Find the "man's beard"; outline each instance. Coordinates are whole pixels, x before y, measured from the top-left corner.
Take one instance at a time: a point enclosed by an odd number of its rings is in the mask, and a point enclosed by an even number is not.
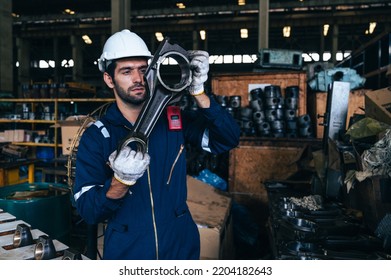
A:
[[[147,98],[147,94],[143,94],[142,97],[138,96],[133,96],[130,94],[132,89],[135,87],[138,87],[143,86],[138,84],[131,87],[130,87],[126,90],[123,88],[117,85],[115,85],[116,91],[120,99],[125,103],[135,105],[140,105],[144,103],[144,102]]]

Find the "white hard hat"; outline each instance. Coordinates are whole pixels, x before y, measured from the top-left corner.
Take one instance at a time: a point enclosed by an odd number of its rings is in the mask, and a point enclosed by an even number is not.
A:
[[[110,37],[109,37],[104,46],[102,54],[98,62],[98,67],[101,72],[105,72],[108,66],[111,62],[111,60],[128,57],[144,57],[151,58],[152,56],[145,43],[137,34],[130,31],[126,29],[115,33]]]

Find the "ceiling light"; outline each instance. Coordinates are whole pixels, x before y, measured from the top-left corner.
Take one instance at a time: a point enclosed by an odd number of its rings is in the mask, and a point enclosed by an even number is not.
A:
[[[240,29],[240,34],[241,38],[248,38],[248,29]]]
[[[323,35],[326,36],[327,36],[329,29],[330,25],[328,24],[324,24],[323,27]]]
[[[285,26],[283,29],[283,37],[289,38],[290,36],[291,31],[291,27],[289,26]]]
[[[204,30],[200,30],[200,34],[201,40],[205,40],[206,38],[206,31]]]
[[[179,9],[183,9],[186,8],[185,4],[181,2],[177,2],[179,3],[176,3],[176,5]]]
[[[244,0],[238,0],[238,4],[239,6],[246,5],[246,1]]]
[[[65,9],[64,12],[66,14],[72,15],[75,14],[75,11],[74,11],[70,9]]]
[[[156,38],[159,42],[163,41],[164,38],[162,33],[160,32],[156,32],[155,34]]]
[[[89,45],[90,44],[92,44],[92,41],[88,35],[83,35],[82,38],[83,39],[85,43]]]
[[[376,27],[377,23],[375,22],[370,22],[369,24],[369,28],[370,29],[366,30],[365,34],[372,34],[374,31]]]

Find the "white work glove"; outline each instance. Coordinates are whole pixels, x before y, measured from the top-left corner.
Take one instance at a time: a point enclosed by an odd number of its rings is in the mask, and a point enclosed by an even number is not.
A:
[[[204,82],[206,82],[208,78],[209,64],[209,56],[208,52],[204,51],[196,50],[189,50],[188,54],[190,61],[190,68],[192,72],[192,81],[188,89],[190,94],[194,96],[202,94],[204,91]]]
[[[133,150],[128,146],[123,147],[118,154],[118,157],[116,149],[109,157],[109,162],[111,167],[114,172],[114,177],[119,181],[124,184],[129,185],[133,185],[144,173],[148,166],[150,162],[150,157],[147,153],[137,152]]]

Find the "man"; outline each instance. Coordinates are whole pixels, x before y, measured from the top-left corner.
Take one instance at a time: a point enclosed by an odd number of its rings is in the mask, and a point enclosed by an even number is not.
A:
[[[94,224],[107,221],[107,228],[105,232],[103,259],[199,259],[200,251],[200,242],[198,229],[192,218],[187,205],[186,168],[185,141],[213,153],[223,153],[238,145],[240,130],[233,118],[205,93],[203,85],[206,80],[209,68],[207,52],[201,51],[189,51],[193,79],[188,91],[194,98],[199,107],[197,118],[182,115],[183,129],[179,131],[169,131],[166,114],[161,115],[149,137],[147,153],[137,152],[126,146],[117,153],[118,144],[127,136],[137,118],[148,95],[143,77],[151,54],[141,38],[127,29],[112,35],[105,44],[99,63],[99,67],[106,85],[113,90],[116,102],[107,109],[106,114],[87,129],[83,134],[78,147],[74,195],[78,212],[87,223]]]

